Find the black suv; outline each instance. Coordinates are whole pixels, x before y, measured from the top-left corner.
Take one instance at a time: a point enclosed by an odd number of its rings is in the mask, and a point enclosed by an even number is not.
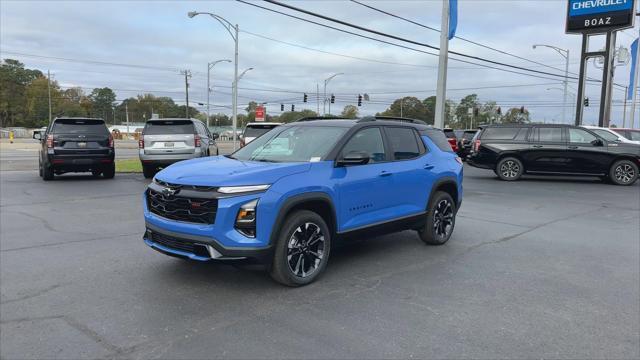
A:
[[[467,159],[470,166],[494,170],[500,179],[509,181],[518,180],[524,173],[533,174],[593,176],[597,176],[618,185],[632,185],[638,178],[638,170],[640,163],[640,145],[607,141],[587,129],[568,125],[555,125],[531,124],[529,125],[496,125],[483,127],[474,138],[472,152]]]
[[[33,138],[41,141],[41,150],[39,156],[39,168],[40,176],[45,180],[52,180],[57,175],[68,172],[91,172],[96,177],[102,175],[106,178],[113,178],[115,174],[115,167],[114,158],[115,154],[113,138],[102,119],[78,118],[57,118],[49,125],[44,133],[34,133]]]

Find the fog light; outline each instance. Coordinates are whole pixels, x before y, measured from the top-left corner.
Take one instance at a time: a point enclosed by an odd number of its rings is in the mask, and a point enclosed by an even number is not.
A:
[[[254,238],[256,235],[256,211],[258,200],[256,199],[242,205],[238,211],[236,218],[235,224],[235,228],[241,233],[246,236]]]

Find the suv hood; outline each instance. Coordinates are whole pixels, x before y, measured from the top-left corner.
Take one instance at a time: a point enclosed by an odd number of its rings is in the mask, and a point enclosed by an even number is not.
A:
[[[241,161],[221,156],[216,156],[183,161],[172,165],[157,173],[156,178],[165,182],[186,185],[211,186],[234,186],[249,185],[272,184],[283,177],[302,172],[308,171],[311,165],[310,163],[277,163],[246,161]]]

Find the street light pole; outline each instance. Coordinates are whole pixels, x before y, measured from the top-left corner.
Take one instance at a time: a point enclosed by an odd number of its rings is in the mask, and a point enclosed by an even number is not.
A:
[[[324,92],[323,111],[323,115],[327,114],[326,113],[326,109],[327,95],[326,91],[327,87],[327,84],[334,78],[339,75],[343,75],[343,73],[337,73],[324,80]],[[330,112],[330,106],[331,106],[329,101],[329,114]]]
[[[552,49],[559,53],[559,54],[565,58],[565,74],[563,83],[564,87],[563,94],[563,103],[562,122],[566,124],[566,114],[568,90],[568,77],[570,57],[570,53],[569,49],[563,49],[555,46],[543,44],[536,44],[532,46],[535,50],[538,46],[543,47],[547,47]]]
[[[207,82],[207,123],[206,121],[207,129],[210,125],[210,95],[213,91],[210,84],[211,82],[210,75],[211,71],[215,65],[221,62],[231,62],[231,60],[225,60],[218,60],[211,63],[208,63]]]
[[[232,119],[233,131],[233,149],[236,150],[237,146],[237,137],[236,133],[237,125],[237,99],[238,91],[237,87],[238,79],[238,56],[239,28],[238,24],[233,25],[227,20],[218,15],[208,12],[198,12],[192,11],[187,14],[189,18],[204,14],[210,16],[219,22],[228,32],[234,41],[235,43],[234,66],[233,96],[232,97],[233,102],[232,107],[233,121]]]

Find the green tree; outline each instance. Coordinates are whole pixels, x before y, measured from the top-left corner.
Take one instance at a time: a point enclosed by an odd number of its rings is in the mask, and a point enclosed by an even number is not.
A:
[[[426,107],[422,101],[415,97],[404,97],[404,98],[395,100],[391,106],[386,110],[379,115],[386,116],[392,116],[410,118],[422,120],[426,121],[427,115]]]
[[[26,87],[25,94],[26,101],[25,116],[20,125],[27,127],[39,127],[47,125],[49,120],[49,80],[45,77],[41,77],[34,80]],[[63,115],[62,108],[60,105],[62,101],[62,97],[60,89],[56,81],[51,81],[51,91],[52,117]]]
[[[466,96],[462,99],[458,105],[455,110],[455,115],[456,121],[452,124],[452,128],[458,128],[462,129],[467,128],[471,126],[471,118],[473,115],[470,111],[479,106],[478,98],[477,94],[471,94]]]
[[[102,118],[106,121],[110,120],[114,121],[111,117],[113,113],[113,109],[116,100],[116,96],[114,91],[107,87],[102,88],[95,88],[89,96],[91,100],[92,106],[92,116]]]
[[[273,121],[278,122],[287,123],[295,121],[305,117],[313,117],[317,116],[316,112],[308,109],[305,109],[301,111],[288,112],[284,112],[277,117],[273,117]]]
[[[39,70],[24,69],[24,64],[16,60],[10,59],[5,59],[0,66],[0,126],[21,126],[26,117],[26,109],[27,105],[26,90],[27,86],[34,80],[44,76]]]
[[[522,113],[520,108],[511,108],[502,116],[501,121],[503,123],[512,123],[521,124],[530,122],[529,113],[526,109]]]
[[[358,107],[354,105],[346,105],[343,110],[340,116],[351,119],[359,117],[358,116]]]

